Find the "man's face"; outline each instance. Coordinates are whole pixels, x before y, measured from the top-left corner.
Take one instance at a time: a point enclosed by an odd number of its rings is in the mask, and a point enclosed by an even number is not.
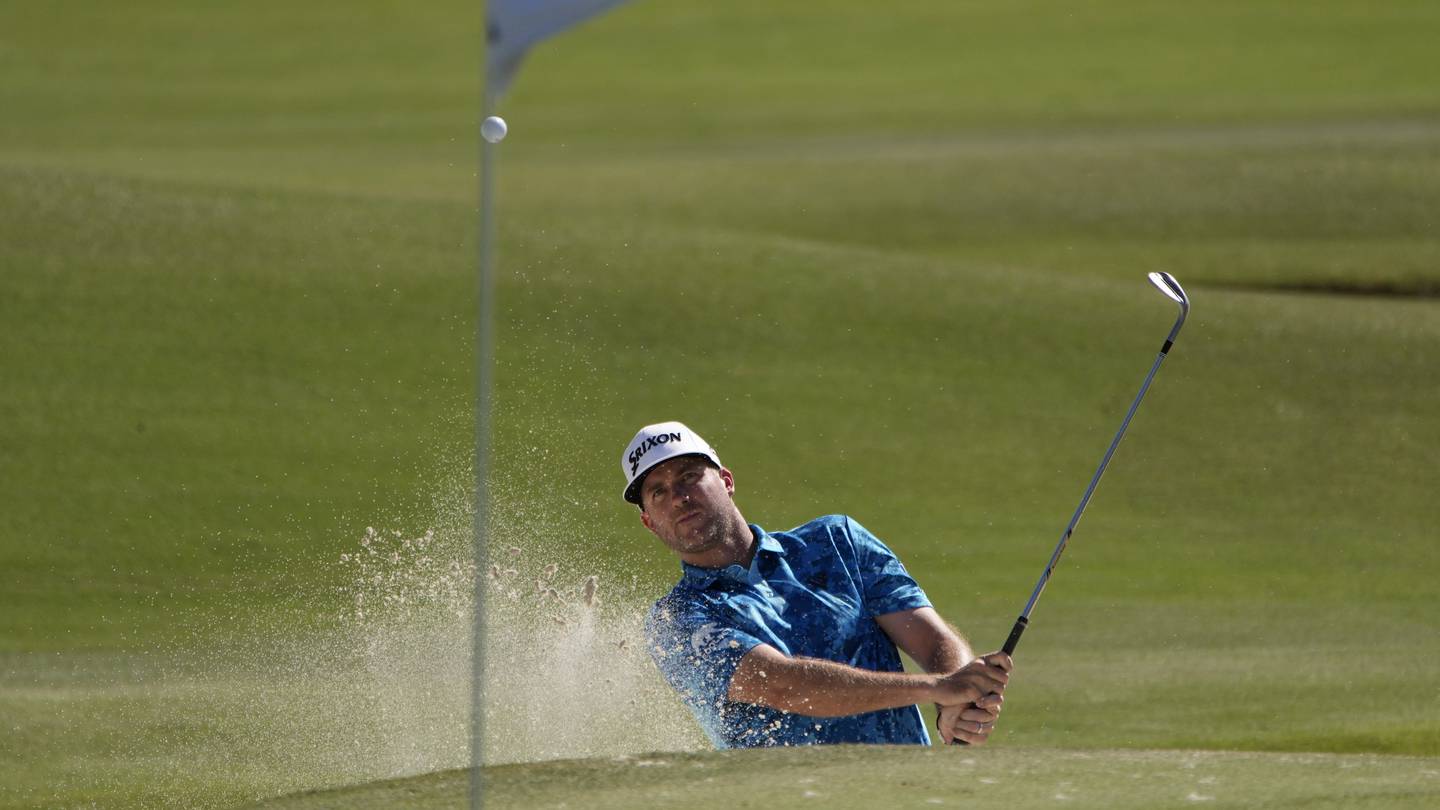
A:
[[[662,463],[646,475],[641,489],[642,523],[674,551],[682,555],[703,553],[719,546],[725,539],[725,532],[733,521],[728,519],[735,508],[731,497],[734,491],[734,478],[728,470],[715,467],[701,456],[681,456]]]

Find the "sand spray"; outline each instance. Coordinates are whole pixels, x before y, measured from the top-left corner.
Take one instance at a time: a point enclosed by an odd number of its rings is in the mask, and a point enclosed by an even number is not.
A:
[[[430,519],[414,527],[367,526],[358,532],[346,549],[319,563],[339,567],[340,593],[295,593],[292,607],[250,612],[238,608],[224,633],[207,632],[187,649],[156,651],[149,664],[96,687],[103,700],[82,726],[116,728],[118,769],[77,774],[77,782],[134,781],[145,784],[143,807],[208,807],[308,790],[466,767],[470,760],[472,615],[475,565],[469,478],[458,475],[438,491]],[[708,748],[694,720],[659,675],[645,650],[642,620],[658,593],[653,582],[643,589],[616,564],[575,552],[577,529],[530,500],[507,498],[501,489],[494,498],[485,601],[485,765]],[[337,606],[317,618],[314,604]]]

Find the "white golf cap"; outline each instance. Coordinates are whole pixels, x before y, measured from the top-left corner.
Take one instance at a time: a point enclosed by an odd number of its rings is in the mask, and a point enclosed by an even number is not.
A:
[[[718,467],[722,465],[714,449],[697,434],[681,422],[669,421],[646,426],[639,431],[627,446],[621,458],[621,466],[627,482],[622,494],[625,501],[640,504],[639,486],[648,472],[656,466],[672,458],[684,455],[701,455],[706,457]]]

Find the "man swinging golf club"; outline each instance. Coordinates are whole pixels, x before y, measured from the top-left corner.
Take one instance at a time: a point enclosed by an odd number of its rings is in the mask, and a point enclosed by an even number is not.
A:
[[[681,559],[683,575],[672,591],[653,606],[646,624],[647,646],[658,668],[683,699],[713,743],[719,748],[841,743],[930,744],[917,702],[937,703],[939,732],[944,741],[983,744],[995,726],[1012,663],[1004,652],[976,658],[966,642],[944,622],[893,552],[849,516],[824,516],[787,531],[773,533],[746,522],[734,500],[735,479],[710,445],[681,422],[665,422],[640,429],[620,459],[626,482],[623,498],[641,508],[641,522]],[[926,670],[924,674],[904,672],[897,647]]]

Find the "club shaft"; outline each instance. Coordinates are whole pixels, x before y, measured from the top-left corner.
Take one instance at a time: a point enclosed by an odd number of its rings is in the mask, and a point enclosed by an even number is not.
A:
[[[1028,623],[1030,614],[1041,595],[1073,532],[1080,520],[1107,467],[1173,342],[1178,323],[1152,365],[1137,395],[1128,410],[1120,427],[1109,446],[1046,566],[1003,648],[1004,653],[1012,654]]]

